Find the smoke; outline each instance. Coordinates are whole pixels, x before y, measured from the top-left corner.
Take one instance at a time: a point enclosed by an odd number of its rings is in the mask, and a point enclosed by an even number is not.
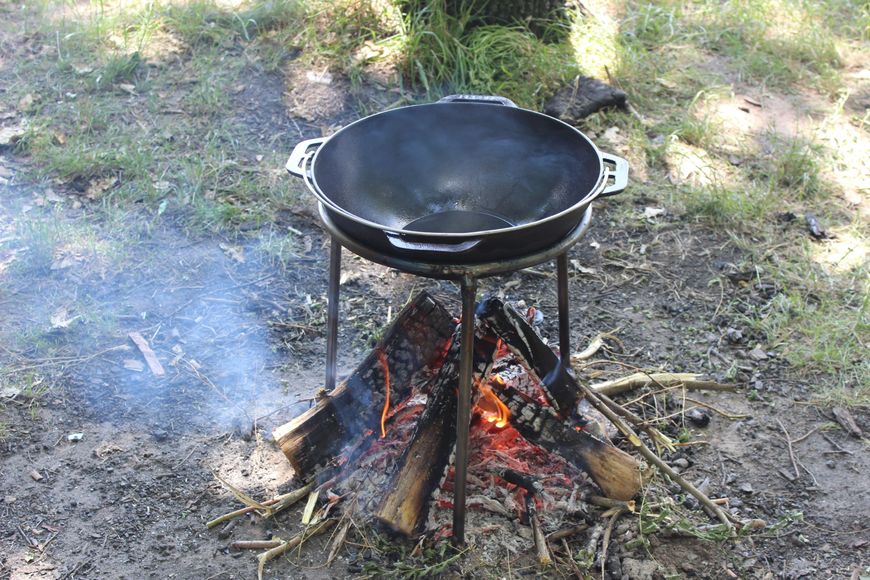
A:
[[[0,319],[0,376],[5,388],[36,377],[49,387],[47,401],[66,401],[92,421],[140,421],[158,438],[164,433],[193,431],[250,433],[254,422],[284,421],[308,407],[304,399],[322,383],[321,307],[326,276],[322,265],[313,260],[286,255],[287,270],[259,249],[259,237],[276,237],[271,230],[236,247],[208,239],[193,241],[174,229],[154,229],[136,217],[119,227],[59,203],[45,205],[43,194],[15,191],[0,203]],[[127,337],[130,332],[140,332],[166,373],[161,377],[152,372],[142,351]]]

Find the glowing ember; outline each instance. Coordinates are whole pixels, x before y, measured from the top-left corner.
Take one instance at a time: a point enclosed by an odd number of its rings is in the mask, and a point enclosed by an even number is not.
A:
[[[377,351],[378,358],[384,374],[385,394],[385,400],[380,422],[381,430],[381,438],[386,437],[385,423],[389,409],[390,403],[390,376],[388,360],[385,353],[380,348]]]
[[[508,425],[510,414],[508,407],[503,404],[489,385],[481,385],[479,390],[480,392],[480,397],[477,402],[476,410],[485,421],[492,423],[499,428],[503,428]],[[505,384],[497,374],[493,381],[499,384]]]

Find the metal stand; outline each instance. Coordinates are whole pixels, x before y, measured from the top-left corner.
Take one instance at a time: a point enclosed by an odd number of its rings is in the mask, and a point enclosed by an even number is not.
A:
[[[338,330],[339,296],[341,264],[341,245],[336,238],[332,237],[330,243],[329,278],[327,312],[327,335],[326,356],[325,387],[329,392],[336,387],[336,370]]]
[[[568,278],[568,256],[567,251],[558,256],[556,260],[557,268],[557,299],[559,322],[559,333],[560,355],[562,366],[566,366],[570,358],[570,334],[569,311]]]
[[[465,519],[466,477],[469,452],[468,450],[471,413],[471,396],[473,359],[477,280],[468,276],[461,281],[462,310],[459,374],[459,392],[458,396],[456,442],[454,492],[453,541],[458,544],[464,544]]]
[[[473,366],[474,334],[477,282],[479,278],[519,270],[556,258],[560,350],[563,364],[567,364],[570,354],[569,304],[568,287],[568,250],[585,234],[591,220],[591,206],[587,209],[581,222],[568,236],[553,246],[537,253],[499,262],[472,264],[443,264],[386,255],[371,249],[348,236],[335,226],[321,204],[319,208],[323,225],[331,235],[330,265],[328,297],[326,388],[330,390],[335,387],[339,288],[342,246],[371,261],[406,272],[432,278],[454,280],[460,282],[462,302],[461,335],[454,491],[453,542],[458,545],[465,544],[466,489]]]

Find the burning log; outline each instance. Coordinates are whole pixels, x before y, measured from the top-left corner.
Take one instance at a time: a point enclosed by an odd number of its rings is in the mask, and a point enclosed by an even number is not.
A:
[[[572,415],[581,396],[581,391],[569,369],[569,364],[561,364],[560,359],[518,312],[497,298],[489,298],[478,309],[478,318],[503,341],[512,353],[540,383],[557,411],[564,417]]]
[[[426,407],[419,419],[410,443],[396,464],[396,469],[386,486],[389,491],[380,504],[375,514],[377,520],[392,531],[409,536],[413,534],[425,520],[429,497],[441,479],[455,443],[457,402],[455,390],[458,379],[458,366],[460,341],[457,333],[431,390]]]
[[[512,426],[527,440],[561,456],[570,463],[588,473],[607,497],[628,501],[636,496],[642,486],[642,475],[639,461],[627,453],[593,436],[571,421],[561,419],[552,408],[544,407],[526,398],[515,389],[507,386],[493,390],[497,397],[510,410]]]
[[[424,292],[401,311],[382,339],[351,376],[309,410],[273,431],[273,436],[298,475],[305,479],[311,478],[318,468],[337,455],[348,441],[368,431],[374,433],[380,430],[388,388],[394,401],[404,400],[410,393],[412,378],[421,368],[434,366],[443,355],[455,328],[452,316],[428,294]]]
[[[501,339],[511,352],[532,375],[539,380],[559,410],[554,407],[546,407],[508,386],[491,389],[501,403],[509,409],[512,426],[527,440],[559,455],[577,467],[588,473],[607,496],[615,499],[630,500],[639,492],[642,482],[640,463],[631,455],[592,435],[571,419],[582,389],[572,374],[560,363],[559,359],[517,312],[498,299],[492,298],[483,303],[477,312],[485,328]],[[483,344],[493,344],[495,339],[477,341]]]

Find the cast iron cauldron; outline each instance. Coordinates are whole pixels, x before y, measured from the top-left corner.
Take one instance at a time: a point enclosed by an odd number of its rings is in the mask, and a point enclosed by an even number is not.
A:
[[[397,108],[363,118],[329,136],[298,143],[285,166],[290,173],[303,178],[337,228],[362,244],[387,255],[438,262],[473,263],[516,257],[540,250],[558,242],[577,225],[592,200],[621,192],[627,186],[628,164],[624,159],[600,151],[582,132],[550,116],[520,108],[507,98],[491,96],[452,95],[435,103]]]

